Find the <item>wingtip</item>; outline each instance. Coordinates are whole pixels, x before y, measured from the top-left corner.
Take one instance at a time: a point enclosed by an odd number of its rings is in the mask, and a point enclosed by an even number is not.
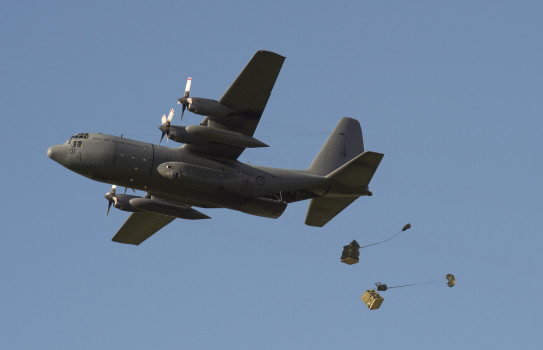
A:
[[[257,50],[256,54],[267,54],[277,56],[283,59],[287,58],[286,57],[274,52],[267,50]]]

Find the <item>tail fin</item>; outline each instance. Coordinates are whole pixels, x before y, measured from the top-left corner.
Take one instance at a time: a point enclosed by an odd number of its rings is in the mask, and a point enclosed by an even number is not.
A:
[[[349,197],[343,197],[329,198],[323,197],[311,199],[306,218],[305,224],[311,226],[322,227],[359,197],[357,196],[353,196]]]
[[[368,191],[368,186],[384,155],[384,154],[368,151],[366,151],[351,160],[326,176],[328,179],[332,180],[331,185],[325,195],[331,197],[340,197],[354,195],[367,195],[371,196],[371,192]]]
[[[362,131],[357,120],[349,118],[342,118],[328,139],[307,171],[319,175],[324,175],[332,181],[329,189],[321,197],[311,199],[305,222],[308,225],[322,227],[360,196],[366,195],[371,196],[368,186],[381,160],[384,155],[376,152],[363,152]]]
[[[362,133],[359,122],[355,119],[344,117],[339,122],[319,152],[307,171],[311,173],[324,176],[330,173],[349,161],[364,151]]]

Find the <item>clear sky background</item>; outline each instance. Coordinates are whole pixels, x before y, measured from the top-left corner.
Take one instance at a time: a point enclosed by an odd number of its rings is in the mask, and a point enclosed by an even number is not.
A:
[[[3,197],[0,254],[0,349],[329,349],[381,348],[446,349],[541,349],[543,303],[542,258],[542,160],[543,2],[537,1],[230,1],[3,1],[0,6],[0,99]],[[201,210],[214,219],[201,221],[175,221],[137,248],[109,241],[129,214],[114,209],[106,219],[108,184],[94,182],[67,170],[46,157],[46,149],[80,132],[103,132],[158,143],[160,119],[182,96],[187,76],[193,77],[191,95],[218,99],[258,49],[271,50],[287,57],[255,135],[272,147],[245,151],[239,160],[267,166],[303,169],[308,166],[340,118],[348,115],[361,121],[366,149],[386,154],[370,185],[374,197],[362,197],[322,229],[303,225],[308,202],[293,203],[277,221],[223,209]],[[369,311],[359,297],[378,280],[392,285],[426,281],[443,277],[443,284],[388,290],[381,310]],[[391,242],[362,250],[360,264],[348,266],[339,262],[342,246],[354,239],[364,245],[393,235],[408,221],[414,227]],[[457,275],[457,287],[445,287],[445,273]],[[183,124],[199,124],[201,117],[187,113]]]

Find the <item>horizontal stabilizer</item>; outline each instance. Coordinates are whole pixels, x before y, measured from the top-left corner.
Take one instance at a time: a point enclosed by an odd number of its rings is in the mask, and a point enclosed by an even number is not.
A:
[[[352,197],[326,198],[315,198],[311,199],[305,222],[305,224],[311,226],[322,227],[349,205],[356,200],[359,196],[350,196]]]
[[[384,155],[385,154],[370,151],[366,151],[352,159],[326,176],[326,177],[334,181],[332,183],[347,187],[358,188],[368,186],[372,178]]]
[[[366,151],[352,159],[337,169],[326,176],[331,182],[331,186],[323,197],[311,199],[307,214],[305,223],[310,226],[322,227],[354,201],[360,196],[371,196],[368,186],[372,178],[384,155],[376,152]]]

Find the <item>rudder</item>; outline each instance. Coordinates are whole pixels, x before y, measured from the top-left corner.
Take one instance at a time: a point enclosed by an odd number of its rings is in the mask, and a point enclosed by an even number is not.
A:
[[[324,176],[330,173],[357,156],[364,151],[362,132],[359,122],[355,119],[348,117],[342,117],[315,158],[307,170],[311,173]]]

